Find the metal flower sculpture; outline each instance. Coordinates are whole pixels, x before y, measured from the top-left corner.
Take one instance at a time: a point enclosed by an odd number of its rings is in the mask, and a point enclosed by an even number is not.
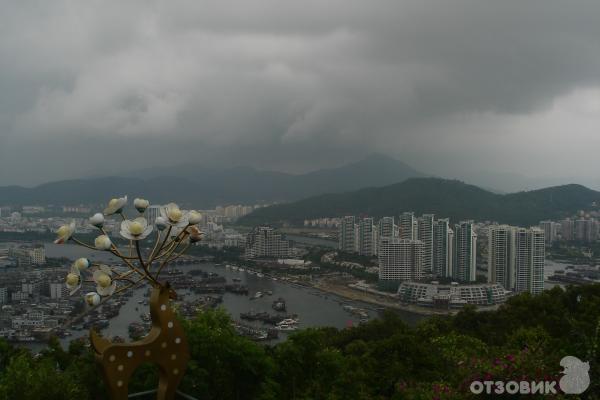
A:
[[[145,282],[153,286],[149,304],[152,326],[148,335],[138,341],[130,343],[113,343],[90,330],[90,340],[112,399],[126,399],[128,395],[128,382],[135,369],[142,363],[150,362],[158,364],[160,377],[156,399],[173,399],[189,358],[189,349],[183,329],[170,306],[170,300],[177,297],[169,283],[160,281],[160,275],[166,265],[183,255],[191,244],[200,241],[203,233],[196,226],[201,220],[201,214],[195,211],[183,211],[173,202],[161,208],[160,216],[154,221],[147,221],[144,215],[150,203],[143,199],[135,199],[133,204],[139,215],[129,220],[124,213],[127,202],[127,196],[110,200],[103,213],[98,213],[89,218],[89,223],[100,231],[92,245],[75,238],[76,226],[74,222],[60,227],[57,231],[56,244],[72,243],[94,250],[108,252],[122,260],[125,267],[120,269],[107,265],[94,263],[84,257],[75,261],[66,277],[66,285],[72,295],[79,291],[83,283],[93,283],[96,290],[83,295],[88,306],[98,306],[109,297],[135,287]],[[113,216],[121,217],[120,234],[129,243],[124,250],[118,247],[104,228],[105,219]],[[144,256],[140,242],[149,238],[156,231],[154,241]]]

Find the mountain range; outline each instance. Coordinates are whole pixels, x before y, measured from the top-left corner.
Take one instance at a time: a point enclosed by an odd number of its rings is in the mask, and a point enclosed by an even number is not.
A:
[[[397,216],[404,211],[413,211],[418,215],[425,213],[432,213],[441,218],[446,216],[455,222],[466,219],[485,220],[525,226],[536,224],[541,220],[566,217],[582,209],[588,210],[600,203],[600,193],[580,185],[572,184],[509,194],[497,194],[460,181],[435,178],[410,178],[400,183],[374,188],[367,188],[355,191],[319,195],[291,203],[275,205],[257,210],[238,221],[244,225],[271,224],[301,224],[304,219],[312,219],[324,217],[340,217],[346,215],[366,215],[374,217],[389,216]]]
[[[197,208],[211,208],[216,205],[288,202],[320,194],[353,191],[361,188],[383,186],[402,181],[412,177],[422,177],[426,175],[395,159],[381,154],[373,154],[365,159],[336,168],[323,169],[303,174],[296,175],[278,172],[257,170],[251,167],[237,167],[226,169],[215,169],[192,164],[167,167],[154,168],[122,174],[116,177],[101,177],[53,182],[30,188],[15,186],[0,187],[0,205],[6,204],[15,205],[51,204],[68,205],[101,203],[112,197],[127,194],[131,197],[141,196],[155,203],[174,201]]]

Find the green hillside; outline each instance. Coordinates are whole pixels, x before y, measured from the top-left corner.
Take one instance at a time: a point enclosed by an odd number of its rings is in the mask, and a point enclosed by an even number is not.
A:
[[[555,219],[565,217],[581,209],[590,209],[596,201],[600,204],[600,193],[579,185],[568,185],[552,187],[532,191],[507,194],[496,194],[459,181],[434,178],[412,178],[400,183],[382,187],[362,189],[354,192],[321,195],[304,199],[296,202],[283,204],[260,209],[240,220],[240,224],[253,225],[266,223],[278,224],[286,223],[299,224],[305,219],[324,217],[337,217],[347,215],[367,215],[375,217],[399,215],[403,211],[413,211],[418,214],[425,213],[433,213],[440,217],[449,217],[453,221],[471,219],[483,221],[490,220],[511,224],[524,225],[535,224],[544,219]]]
[[[546,396],[550,399],[600,399],[600,285],[585,285],[563,289],[557,287],[538,296],[523,294],[512,297],[496,311],[477,312],[473,306],[463,309],[455,316],[427,318],[414,327],[407,326],[394,312],[386,312],[380,317],[355,327],[339,330],[332,328],[307,328],[290,334],[287,340],[272,346],[258,344],[236,334],[229,317],[224,310],[201,310],[193,320],[185,321],[185,329],[190,342],[190,361],[179,390],[195,398],[210,400],[296,400],[305,399],[324,400],[343,399],[372,400],[455,400],[489,398],[471,395],[469,388],[473,380],[508,381],[558,381],[562,376],[561,358],[568,355],[589,363],[590,386],[582,396]],[[107,399],[107,394],[94,360],[94,352],[82,342],[74,340],[66,351],[55,338],[51,341],[49,347],[36,357],[26,348],[12,346],[0,337],[0,398],[19,400],[80,400]],[[144,364],[135,373],[129,387],[129,394],[155,389],[157,385],[157,366]],[[546,398],[542,396],[508,396],[493,398]]]

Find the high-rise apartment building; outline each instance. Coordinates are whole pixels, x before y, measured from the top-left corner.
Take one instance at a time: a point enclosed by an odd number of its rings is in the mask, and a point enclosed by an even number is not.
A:
[[[45,246],[41,244],[38,244],[29,250],[29,254],[31,262],[31,264],[38,265],[43,265],[46,263],[46,259]]]
[[[423,214],[417,221],[417,239],[423,243],[423,255],[422,268],[424,276],[432,275],[433,273],[434,230],[434,214]]]
[[[488,238],[488,282],[501,284],[506,290],[512,290],[515,285],[515,228],[507,225],[494,225],[489,227]]]
[[[574,221],[574,240],[586,242],[591,242],[596,240],[597,238],[598,225],[596,219],[584,218],[580,218]]]
[[[366,256],[372,256],[377,253],[376,234],[376,229],[373,222],[373,218],[364,218],[359,221],[358,227],[358,254]]]
[[[473,221],[464,221],[455,225],[454,233],[453,270],[452,278],[464,282],[472,282],[476,280],[476,265],[477,243],[477,237],[473,227]]]
[[[289,241],[285,237],[285,236],[277,232],[274,228],[266,226],[255,227],[246,237],[245,256],[248,258],[272,257],[281,258],[289,257],[290,251]]]
[[[416,239],[415,230],[415,226],[418,226],[413,212],[405,212],[400,215],[399,220],[399,235],[400,239],[408,240],[412,240]]]
[[[561,236],[563,240],[570,241],[575,239],[575,232],[574,221],[570,219],[566,219],[561,221]]]
[[[352,253],[356,251],[357,244],[356,243],[355,218],[354,216],[345,216],[342,220],[339,227],[338,232],[338,247],[340,251]]]
[[[523,228],[515,228],[515,290],[518,292],[528,291],[533,294],[538,294],[542,292],[544,287],[545,244],[544,231],[538,227],[529,229]]]
[[[597,240],[598,236],[598,221],[594,219],[586,219],[584,234],[584,241],[588,242],[592,242]]]
[[[580,241],[584,241],[585,239],[586,224],[586,220],[582,218],[581,218],[574,220],[574,239]]]
[[[384,217],[379,220],[378,226],[378,238],[387,237],[392,237],[396,236],[397,228],[395,224],[394,217]]]
[[[407,240],[394,237],[384,237],[380,240],[378,257],[379,267],[379,276],[380,284],[386,285],[393,285],[408,280],[418,280],[422,278],[423,243],[417,240]]]
[[[440,219],[434,222],[433,241],[433,275],[441,277],[448,277],[452,275],[453,243],[454,235],[452,230],[450,227],[448,219]]]
[[[540,228],[544,231],[546,243],[549,244],[553,243],[557,239],[557,235],[559,227],[559,224],[553,221],[547,220],[545,221],[541,221],[539,224]]]

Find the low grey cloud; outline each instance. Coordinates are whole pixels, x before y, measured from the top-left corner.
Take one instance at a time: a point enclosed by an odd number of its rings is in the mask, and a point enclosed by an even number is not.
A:
[[[375,151],[386,152],[430,173],[483,181],[485,171],[547,177],[562,177],[595,184],[593,171],[600,166],[595,156],[599,107],[600,45],[599,2],[590,1],[466,1],[346,0],[290,2],[269,0],[216,2],[200,1],[168,1],[84,2],[59,0],[30,2],[2,2],[0,21],[0,184],[18,183],[33,184],[48,180],[100,174],[183,161],[222,165],[246,165],[290,171],[301,171],[347,162]]]

